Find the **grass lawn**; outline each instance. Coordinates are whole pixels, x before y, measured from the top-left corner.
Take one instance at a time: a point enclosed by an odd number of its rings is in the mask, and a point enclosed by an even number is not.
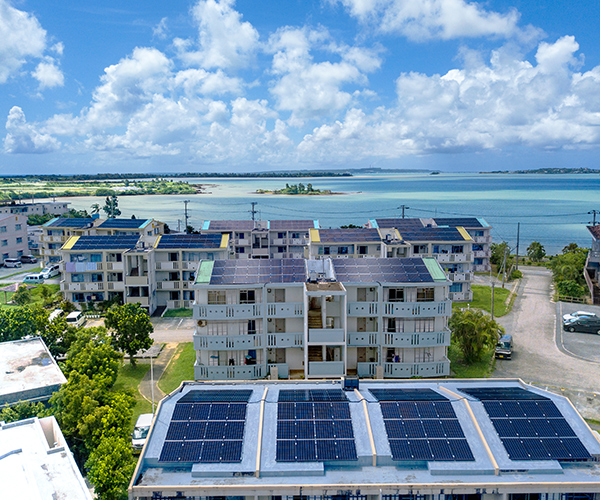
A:
[[[172,359],[159,381],[158,384],[161,390],[168,394],[177,388],[183,380],[194,380],[194,365],[196,353],[193,348],[193,343],[180,343]]]
[[[140,414],[152,412],[152,405],[139,393],[138,388],[141,381],[150,368],[150,364],[138,362],[134,368],[127,360],[121,368],[116,382],[114,386],[115,390],[130,391],[134,397],[136,402],[133,411],[132,420],[130,424],[130,429],[132,432],[137,419]]]
[[[27,305],[33,305],[38,304],[43,305],[43,300],[41,296],[41,289],[39,285],[35,287],[30,289],[31,297],[31,302]],[[13,304],[6,304],[4,292],[0,292],[0,307],[17,307]],[[60,284],[49,284],[42,286],[48,287],[52,292],[54,294],[60,290]],[[10,302],[14,293],[9,291],[6,295],[6,300]],[[2,287],[9,285],[7,284],[3,284]]]
[[[165,312],[163,316],[164,318],[183,317],[192,317],[193,313],[192,309],[186,308],[180,308],[176,309],[170,309]]]
[[[462,354],[459,348],[453,343],[448,349],[448,357],[451,363],[451,370],[456,378],[485,378],[489,377],[493,370],[495,365],[494,353],[494,349],[487,351],[482,357],[481,361],[468,365],[463,363]]]
[[[458,308],[464,308],[468,306],[472,308],[476,308],[484,310],[491,314],[491,287],[480,285],[472,285],[473,297],[473,301],[465,303],[466,302],[453,303],[453,309]],[[503,289],[497,285],[494,289],[494,317],[500,317],[506,315],[512,308],[512,300],[506,307],[505,302],[509,295],[510,291],[509,287]]]

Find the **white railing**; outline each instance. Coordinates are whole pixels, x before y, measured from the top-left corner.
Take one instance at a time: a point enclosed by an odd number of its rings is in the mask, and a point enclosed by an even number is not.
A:
[[[387,332],[383,334],[383,345],[387,347],[398,347],[405,348],[424,347],[450,345],[450,341],[451,335],[449,329],[441,332],[428,332],[406,333],[399,333]]]
[[[161,261],[157,261],[156,264],[156,269],[159,270],[175,270],[179,269],[179,263],[176,261],[171,261],[165,262]]]
[[[383,314],[385,316],[390,316],[398,318],[425,317],[434,317],[450,315],[451,313],[451,301],[444,301],[442,302],[387,302],[383,304],[384,309]]]
[[[308,341],[312,343],[344,343],[344,329],[321,329],[309,328],[308,335]]]
[[[349,316],[356,317],[370,317],[378,315],[378,302],[349,302],[347,308]]]
[[[322,362],[309,361],[308,366],[308,375],[312,377],[336,377],[345,375],[345,369],[343,361],[320,361]]]
[[[290,318],[303,317],[304,311],[304,303],[267,303],[267,316],[277,318]]]
[[[196,364],[194,367],[194,375],[196,380],[231,380],[235,379],[240,380],[254,380],[264,378],[266,374],[266,365],[262,364],[256,365],[224,366],[206,366]]]
[[[376,332],[348,332],[348,346],[379,346],[379,334]]]
[[[235,350],[254,349],[261,348],[263,335],[261,334],[249,334],[245,335],[228,336],[222,335],[194,335],[193,340],[194,350]]]
[[[237,305],[200,305],[194,306],[194,318],[197,319],[218,320],[229,319],[254,319],[262,316],[262,304],[241,304]]]
[[[472,253],[464,253],[462,254],[434,254],[433,256],[440,262],[467,262],[472,260]]]
[[[304,333],[269,333],[266,335],[267,339],[267,347],[271,348],[303,347]]]
[[[106,265],[107,270],[122,271],[124,270],[124,263],[122,262],[107,262]]]
[[[383,363],[384,378],[400,378],[423,377],[442,377],[450,375],[450,362],[446,357],[441,360],[433,362],[397,363]],[[359,362],[357,365],[357,373],[359,377],[375,377],[379,363],[369,363]]]

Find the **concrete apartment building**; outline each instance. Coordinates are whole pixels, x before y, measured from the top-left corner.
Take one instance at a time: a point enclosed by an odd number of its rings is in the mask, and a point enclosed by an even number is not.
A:
[[[164,233],[164,223],[151,219],[101,219],[97,217],[85,218],[67,218],[61,217],[53,219],[42,225],[42,234],[40,240],[40,253],[42,264],[57,263],[61,260],[60,250],[69,238],[73,236],[108,235],[126,235],[155,236]]]
[[[26,216],[33,215],[43,215],[50,214],[61,215],[69,211],[70,202],[33,202],[29,203],[25,202],[8,202],[0,203],[0,214],[17,214]]]
[[[293,259],[201,261],[195,283],[196,301],[192,310],[197,323],[193,338],[196,352],[195,380],[261,379],[269,375],[286,378],[292,374],[312,378],[340,377],[349,374],[364,376],[399,378],[443,376],[450,374],[447,354],[450,338],[447,322],[451,312],[451,303],[448,298],[449,283],[438,263],[432,258],[393,259],[374,258],[370,259],[327,259],[317,260]]]
[[[339,229],[311,229],[309,232],[310,238],[308,245],[307,253],[309,259],[336,258],[354,258],[377,257],[386,257],[385,245],[378,230],[367,228],[343,228]]]
[[[27,217],[22,215],[0,215],[0,263],[4,263],[4,260],[10,258],[18,258],[25,254],[29,254],[28,247],[27,222]]]
[[[110,235],[93,235],[71,236],[59,251],[62,275],[61,290],[67,300],[80,305],[89,302],[99,302],[118,298],[124,303],[139,303],[151,313],[169,308],[191,307],[193,300],[192,286],[198,262],[202,259],[228,258],[228,236],[214,235],[154,234],[162,225],[153,226],[151,221],[138,221],[140,231],[111,227],[116,225],[114,219],[108,223],[109,229],[104,223],[93,230],[100,231],[111,231]]]
[[[309,229],[320,228],[317,220],[284,220],[262,221],[224,221],[204,221],[201,231],[202,234],[229,234],[232,250],[231,258],[238,259],[283,258],[305,258],[305,249],[309,241]]]
[[[177,390],[162,400],[129,486],[129,500],[204,499],[259,500],[596,500],[600,491],[600,445],[596,435],[566,398],[523,383],[519,379],[454,380],[361,380],[358,387],[338,382],[284,381],[205,383],[184,382]]]
[[[72,454],[55,418],[51,416],[43,418],[36,417],[11,423],[0,422],[0,457],[2,465],[0,469],[0,481],[3,499],[51,500],[65,499],[72,500],[92,500],[92,496],[79,470]]]
[[[433,257],[438,261],[452,283],[450,287],[450,300],[455,301],[472,301],[471,283],[473,278],[473,241],[467,230],[462,227],[437,226],[429,220],[421,219],[371,219],[368,225],[379,230],[385,243],[388,257],[416,257],[420,256]]]

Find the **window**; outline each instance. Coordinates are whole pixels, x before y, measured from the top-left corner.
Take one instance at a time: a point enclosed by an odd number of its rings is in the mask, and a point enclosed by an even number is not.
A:
[[[90,254],[90,262],[101,262],[102,260],[102,254],[98,253],[93,253],[95,254]]]
[[[226,304],[226,295],[224,291],[209,291],[208,294],[208,304],[211,305],[219,305]]]
[[[472,250],[475,251],[483,251],[483,245],[481,244],[475,244],[472,246]]]
[[[329,255],[330,253],[330,247],[323,247],[323,254],[325,255]]]
[[[388,318],[387,321],[387,332],[393,333],[396,332],[396,319],[394,318]]]
[[[432,253],[437,254],[441,253],[440,252],[440,246],[438,245],[433,245],[432,249],[433,247]]]
[[[253,304],[256,302],[255,297],[255,291],[253,290],[241,290],[239,296],[240,302],[238,303],[243,304]]]
[[[235,252],[239,254],[244,254],[245,252],[245,247],[235,247]]]
[[[366,255],[368,252],[368,246],[363,245],[358,247],[358,254],[362,255]]]
[[[7,253],[3,253],[2,256],[3,259],[7,259],[9,258],[9,254]]]
[[[169,262],[173,262],[178,260],[178,256],[177,252],[170,252],[169,255]]]
[[[73,293],[73,302],[85,302],[85,297],[84,293]]]
[[[278,247],[277,248],[277,252],[280,253],[285,253],[285,247],[280,246]]]
[[[16,224],[15,226],[15,230],[18,231],[22,230],[22,225],[20,224]]]
[[[462,292],[463,288],[463,283],[453,283],[449,288],[449,292]]]
[[[414,245],[413,248],[413,254],[427,254],[428,252],[428,245]]]
[[[391,302],[403,302],[404,300],[404,289],[390,289],[389,292],[389,297],[388,301]]]
[[[435,328],[435,322],[434,318],[416,318],[415,321],[415,333],[428,332],[433,332]]]
[[[484,236],[484,232],[482,231],[474,231],[474,236],[477,237],[482,237]]]
[[[6,233],[7,231],[7,227],[5,226],[0,226],[0,233]]]
[[[254,320],[248,320],[248,334],[255,334],[257,333],[256,326],[256,321]]]
[[[101,273],[92,273],[91,276],[91,281],[94,282],[103,282],[103,274]]]
[[[85,281],[84,276],[84,274],[80,273],[75,273],[71,274],[71,281],[76,283]]]
[[[348,253],[348,247],[346,246],[340,246],[342,247],[338,247],[338,254],[341,255],[347,255]]]
[[[474,265],[478,266],[479,265],[483,265],[483,258],[475,258],[474,261]]]
[[[238,233],[238,238],[241,239],[245,239],[245,233],[241,232],[243,233]]]
[[[2,240],[1,242],[1,246],[8,246],[8,240]]]
[[[17,239],[16,237],[16,242],[17,244],[21,244],[23,241],[24,240],[20,237],[18,237]]]
[[[292,233],[291,234],[291,238],[295,239],[299,239],[301,237],[299,232],[294,232]]]
[[[425,302],[434,301],[434,288],[428,288],[430,287],[426,288],[417,288],[417,302]]]
[[[278,232],[278,239],[284,239],[285,237],[285,233],[283,232]]]
[[[452,245],[452,253],[456,254],[461,253],[463,253],[463,245]]]

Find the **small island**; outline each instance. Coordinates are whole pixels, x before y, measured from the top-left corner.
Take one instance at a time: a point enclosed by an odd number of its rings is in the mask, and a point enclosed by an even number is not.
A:
[[[286,183],[286,187],[282,189],[276,190],[270,190],[260,189],[256,190],[256,194],[264,194],[287,195],[327,195],[342,194],[340,193],[335,193],[330,190],[324,190],[314,189],[309,182],[306,186],[302,183],[290,185]]]

